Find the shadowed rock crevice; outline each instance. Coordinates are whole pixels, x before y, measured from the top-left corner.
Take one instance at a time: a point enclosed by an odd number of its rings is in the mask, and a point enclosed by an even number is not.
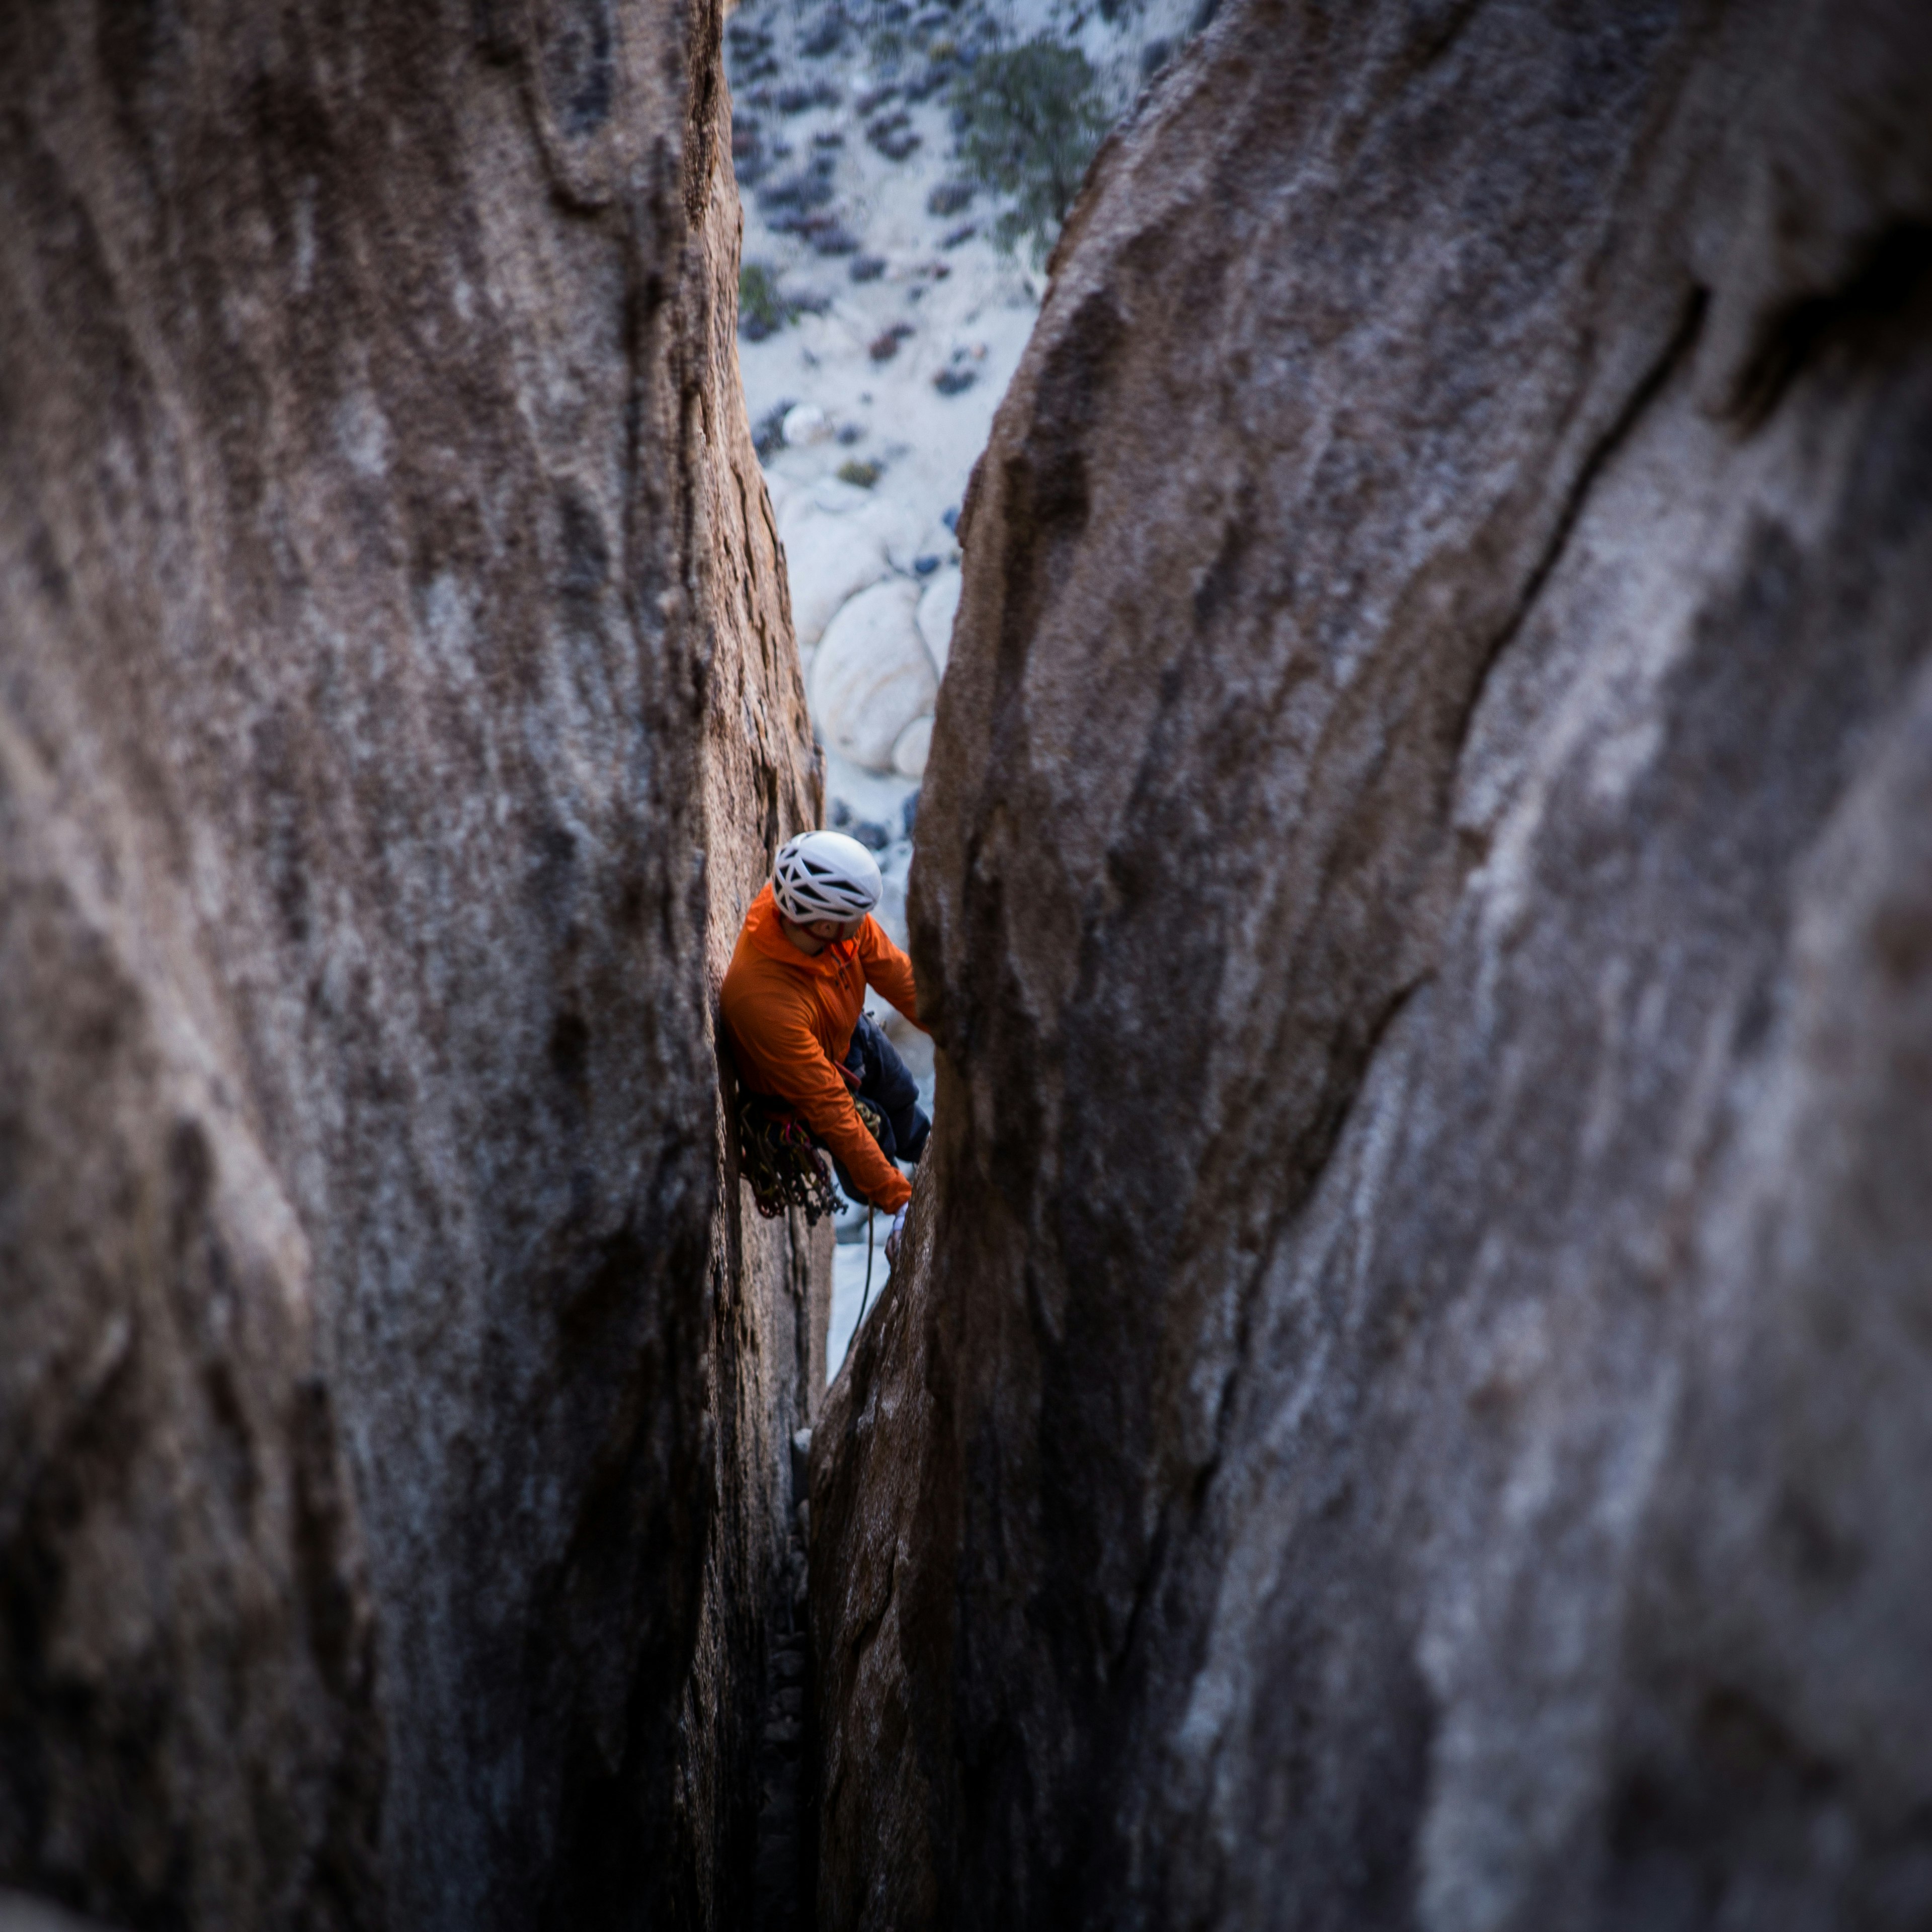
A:
[[[814,1624],[825,1754],[819,1900],[823,1926],[1912,1924],[1928,1906],[1914,1850],[1932,1771],[1913,1720],[1932,1688],[1912,1604],[1932,1579],[1932,1541],[1894,1504],[1928,1475],[1923,1202],[1904,1204],[1928,1154],[1923,976],[1877,979],[1880,939],[1914,920],[1931,513],[1922,235],[1932,202],[1932,148],[1904,104],[1932,77],[1924,20],[1882,0],[1855,9],[1318,8],[1226,7],[1103,151],[1055,256],[1054,284],[971,493],[963,593],[922,802],[909,916],[943,1051],[936,1128],[902,1264],[814,1436]]]

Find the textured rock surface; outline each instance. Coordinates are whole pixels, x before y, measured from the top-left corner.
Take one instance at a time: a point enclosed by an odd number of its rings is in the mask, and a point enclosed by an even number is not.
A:
[[[766,1612],[790,1597],[787,1442],[808,1364],[814,1262],[786,1229],[736,1238],[735,1190],[720,1196],[707,1000],[738,907],[772,842],[813,815],[812,755],[770,516],[742,418],[733,358],[736,219],[710,7],[116,7],[66,0],[0,13],[0,1878],[128,1924],[427,1928],[742,1922],[752,1884]]]
[[[98,1932],[94,1922],[82,1919],[42,1900],[16,1893],[0,1892],[0,1932]]]
[[[965,585],[921,808],[910,920],[942,1054],[937,1127],[904,1270],[852,1355],[813,1445],[813,1576],[826,1744],[820,1925],[1915,1927],[1932,1919],[1932,255],[1931,16],[1906,5],[1287,7],[1236,0],[1102,154],[967,508]]]

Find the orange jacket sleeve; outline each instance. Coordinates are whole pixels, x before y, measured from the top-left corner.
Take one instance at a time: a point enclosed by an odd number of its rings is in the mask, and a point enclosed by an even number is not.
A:
[[[857,1114],[849,1090],[803,1018],[772,1005],[761,1012],[755,1047],[751,1047],[733,1027],[734,1046],[757,1088],[795,1107],[812,1132],[836,1154],[872,1205],[893,1212],[910,1199],[910,1186],[879,1147]]]
[[[893,944],[873,917],[868,916],[856,936],[856,949],[868,983],[882,994],[908,1020],[919,1026],[914,975],[909,958]]]

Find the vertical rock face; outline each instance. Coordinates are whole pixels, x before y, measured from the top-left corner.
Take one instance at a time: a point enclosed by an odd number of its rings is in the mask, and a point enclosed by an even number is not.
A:
[[[945,1068],[907,1272],[857,1347],[814,1442],[814,1589],[825,1741],[821,1925],[1917,1926],[1932,1916],[1932,40],[1924,10],[1901,6],[1289,6],[1237,0],[1101,155],[967,508],[965,587],[921,811],[912,925]]]
[[[754,1850],[749,1773],[767,1606],[789,1594],[788,1459],[814,1261],[788,1229],[739,1240],[721,1157],[707,994],[770,844],[813,815],[812,753],[771,525],[739,404],[732,339],[736,233],[714,10],[574,0],[444,8],[45,2],[0,16],[0,1880],[134,1925],[491,1927],[729,1918]],[[718,1655],[703,1633],[734,1622],[755,1641]]]

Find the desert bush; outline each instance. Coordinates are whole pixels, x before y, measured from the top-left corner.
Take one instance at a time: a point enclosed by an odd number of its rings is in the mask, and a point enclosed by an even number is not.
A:
[[[984,54],[955,84],[952,98],[959,154],[965,170],[980,184],[1009,196],[1011,203],[994,226],[995,239],[1010,250],[1028,240],[1042,256],[1050,249],[1109,121],[1096,75],[1082,52],[1043,36],[1013,49]]]
[[[748,262],[741,266],[739,296],[740,326],[750,340],[760,340],[776,333],[792,320],[796,309],[780,292],[776,274],[763,262]]]
[[[767,460],[784,447],[783,425],[785,416],[795,405],[792,399],[785,398],[774,404],[753,426],[753,439],[755,452],[761,460]]]

